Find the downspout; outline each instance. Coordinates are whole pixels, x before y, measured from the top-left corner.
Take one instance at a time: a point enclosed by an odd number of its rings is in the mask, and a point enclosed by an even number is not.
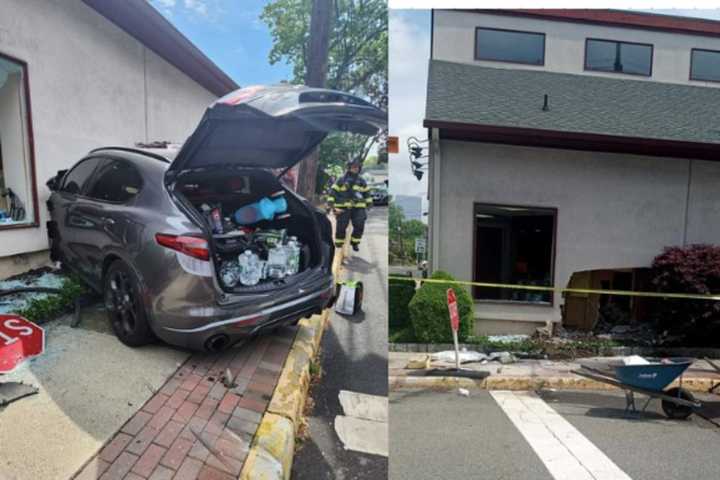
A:
[[[687,185],[686,194],[685,213],[684,217],[683,240],[682,245],[685,246],[687,245],[687,239],[689,218],[690,202],[692,179],[692,173],[693,161],[691,158],[688,162],[688,170]]]
[[[428,227],[431,246],[430,251],[430,272],[439,269],[440,229],[440,170],[441,162],[440,139],[439,129],[433,127],[430,132],[431,136],[430,147],[428,187],[429,195],[429,223]]]

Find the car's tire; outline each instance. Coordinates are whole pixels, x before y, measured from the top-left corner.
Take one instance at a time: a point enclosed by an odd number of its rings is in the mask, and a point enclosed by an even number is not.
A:
[[[131,347],[143,346],[153,342],[155,338],[148,321],[148,316],[142,298],[139,279],[132,269],[126,264],[120,260],[116,260],[110,265],[103,279],[103,292],[105,304],[112,329],[119,340],[124,344]]]

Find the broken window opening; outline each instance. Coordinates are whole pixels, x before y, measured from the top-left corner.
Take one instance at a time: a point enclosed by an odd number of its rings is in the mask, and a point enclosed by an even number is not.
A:
[[[29,114],[27,110],[26,73],[26,65],[0,54],[0,228],[35,224],[34,203],[33,165],[31,159]]]
[[[474,282],[537,286],[552,286],[553,281],[556,210],[551,208],[524,207],[480,204],[474,204]],[[473,287],[474,299],[546,304],[552,304],[552,292],[548,292],[507,288]]]

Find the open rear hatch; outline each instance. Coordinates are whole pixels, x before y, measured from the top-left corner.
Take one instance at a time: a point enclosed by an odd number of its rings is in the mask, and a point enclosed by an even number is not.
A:
[[[311,274],[313,269],[330,266],[332,246],[323,244],[320,232],[329,228],[327,219],[317,215],[315,209],[279,183],[278,177],[311,153],[331,131],[342,131],[373,136],[387,124],[386,113],[361,99],[341,92],[297,86],[272,87],[250,87],[233,92],[220,99],[208,108],[196,129],[180,150],[166,172],[165,183],[173,198],[208,233],[212,261],[220,286],[228,292],[261,291],[289,286]]]

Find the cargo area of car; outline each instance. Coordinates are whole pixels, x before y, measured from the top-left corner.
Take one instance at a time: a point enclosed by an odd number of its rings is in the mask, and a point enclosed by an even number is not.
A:
[[[290,285],[301,279],[322,261],[320,241],[314,212],[292,193],[285,189],[273,173],[259,169],[233,169],[224,168],[183,174],[174,184],[173,193],[187,206],[191,206],[198,214],[198,219],[204,223],[212,240],[211,253],[219,283],[227,292],[266,291]]]

